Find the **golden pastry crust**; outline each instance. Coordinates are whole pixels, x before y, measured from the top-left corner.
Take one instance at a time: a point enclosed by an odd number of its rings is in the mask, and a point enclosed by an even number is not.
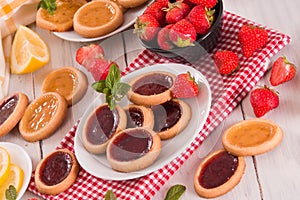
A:
[[[111,32],[118,28],[123,22],[123,12],[117,4],[112,1],[106,0],[96,0],[88,3],[84,5],[75,13],[73,21],[74,29],[75,32],[84,37],[89,38],[97,37],[102,36]]]
[[[44,80],[42,86],[42,93],[52,92],[56,92],[63,96],[66,100],[69,107],[70,106],[76,103],[82,98],[85,93],[87,89],[88,83],[86,75],[78,69],[74,67],[68,66],[64,67],[62,67],[49,73]]]
[[[228,192],[239,183],[241,179],[245,169],[246,165],[243,157],[239,156],[238,159],[238,166],[233,175],[223,184],[217,187],[208,189],[203,187],[204,186],[200,185],[199,180],[200,173],[205,166],[206,162],[210,160],[209,159],[222,152],[226,150],[222,149],[217,151],[216,151],[207,156],[201,163],[197,169],[194,178],[194,186],[195,190],[199,196],[207,198],[214,198],[222,195]]]
[[[88,141],[86,132],[87,128],[87,121],[95,114],[94,111],[88,116],[86,121],[84,125],[82,136],[82,142],[87,151],[94,154],[100,154],[105,152],[108,144],[111,138],[109,139],[105,142],[101,144],[92,144],[92,143]],[[125,129],[127,124],[127,117],[125,111],[118,105],[116,105],[115,109],[117,110],[119,117],[119,122],[116,130],[114,134],[113,132],[113,135]],[[95,110],[103,106],[107,106],[107,103],[105,103],[96,108]]]
[[[65,99],[59,94],[55,92],[49,92],[44,94],[30,103],[26,109],[24,114],[19,124],[19,129],[20,133],[25,140],[29,142],[33,142],[44,139],[52,135],[54,132],[60,125],[63,121],[67,113],[67,104]]]
[[[17,96],[18,100],[16,107],[6,120],[0,125],[0,137],[5,135],[9,133],[17,124],[23,116],[29,101],[27,95],[24,94],[19,92],[17,92],[4,99],[0,102],[0,105],[4,104],[6,101],[15,96]]]
[[[134,8],[139,6],[147,2],[149,0],[118,0],[119,4],[126,8]]]
[[[159,155],[161,151],[162,146],[160,137],[152,130],[145,128],[129,128],[131,129],[126,129],[116,134],[109,142],[106,153],[107,157],[108,160],[112,168],[113,169],[117,171],[124,172],[131,172],[136,171],[147,168],[149,166],[153,163]],[[125,132],[129,132],[133,130],[143,130],[147,131],[151,134],[152,138],[152,145],[150,149],[146,154],[139,158],[134,160],[126,161],[119,161],[113,158],[111,154],[111,148],[114,144],[113,143],[116,138],[121,135]]]
[[[162,140],[165,140],[170,139],[174,137],[184,130],[188,124],[191,118],[192,113],[189,105],[183,101],[178,99],[173,99],[172,101],[176,102],[180,105],[181,113],[182,113],[181,117],[175,125],[168,129],[164,131],[158,132],[158,134]]]
[[[131,86],[131,87],[127,94],[128,99],[135,104],[140,105],[149,106],[161,104],[172,99],[172,97],[171,90],[173,86],[175,81],[176,75],[173,74],[169,72],[157,71],[152,71],[154,72],[149,72],[144,74],[140,76],[138,76],[131,80],[129,83]],[[136,82],[142,78],[153,74],[162,74],[167,76],[171,78],[172,80],[172,86],[164,92],[152,95],[142,95],[137,93],[133,91],[133,87],[132,87]]]
[[[142,113],[143,117],[143,124],[139,127],[150,128],[148,129],[153,129],[154,125],[154,117],[153,113],[151,109],[144,106],[137,105],[133,104],[129,104],[129,105],[123,108],[125,112],[127,112],[132,108],[138,109]],[[131,119],[127,119],[127,123],[129,120]],[[134,128],[132,127],[126,127],[129,128]]]
[[[264,153],[271,150],[280,144],[282,140],[284,135],[282,129],[278,125],[273,122],[269,120],[258,118],[254,118],[256,119],[251,119],[242,121],[232,126],[225,131],[222,138],[222,142],[225,149],[233,154],[241,156],[252,156]]]
[[[86,1],[84,0],[57,0],[56,3],[57,7],[53,14],[52,15],[48,13],[48,11],[42,8],[39,8],[36,15],[36,23],[38,27],[48,30],[53,31],[62,32],[67,31],[72,29],[73,25],[73,18],[75,13],[80,7],[86,3]]]
[[[44,194],[55,195],[60,193],[66,190],[71,186],[72,186],[76,179],[78,175],[79,169],[79,165],[74,154],[70,151],[66,149],[58,149],[45,157],[38,163],[34,176],[35,184],[39,192]],[[40,177],[41,169],[43,165],[43,162],[50,156],[58,152],[62,152],[66,153],[70,155],[72,159],[72,166],[70,171],[68,175],[64,180],[59,183],[55,185],[50,186],[45,184],[41,179]]]

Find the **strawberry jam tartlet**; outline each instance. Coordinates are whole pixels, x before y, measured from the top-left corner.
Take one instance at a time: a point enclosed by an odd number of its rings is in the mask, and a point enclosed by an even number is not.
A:
[[[153,129],[154,125],[154,117],[153,113],[151,109],[146,107],[133,104],[130,104],[124,108],[125,113],[126,111],[127,119],[127,124],[126,128],[132,128],[145,127],[151,129]]]
[[[34,177],[36,186],[39,192],[45,194],[55,195],[60,193],[64,191],[70,187],[75,181],[77,177],[79,170],[79,165],[73,153],[66,149],[60,149],[51,153],[39,162],[36,169]]]
[[[127,94],[130,101],[138,105],[150,106],[160,104],[165,102],[171,100],[172,96],[171,95],[171,88],[173,87],[176,76],[172,73],[159,71],[154,71],[156,72],[149,72],[137,77],[130,81],[131,88],[130,89]]]
[[[161,141],[159,136],[153,131],[149,129],[143,128],[133,128],[129,129],[126,129],[116,134],[109,142],[107,149],[107,158],[112,168],[117,171],[124,172],[130,172],[140,170],[146,168],[154,162],[158,156],[161,150]]]
[[[191,110],[189,105],[183,101],[182,101],[178,99],[174,99],[158,105],[156,105],[151,107],[152,110],[154,114],[154,120],[155,118],[154,127],[154,131],[158,133],[158,134],[163,140],[172,138],[174,137],[182,131],[188,124],[191,118]]]
[[[113,135],[126,128],[127,119],[124,111],[121,107],[117,105],[115,109],[111,110],[110,109],[107,103],[106,103],[97,107],[88,117],[85,123],[82,135],[82,141],[85,148],[91,153],[97,154],[104,153],[106,150],[107,145],[109,141],[113,136]]]

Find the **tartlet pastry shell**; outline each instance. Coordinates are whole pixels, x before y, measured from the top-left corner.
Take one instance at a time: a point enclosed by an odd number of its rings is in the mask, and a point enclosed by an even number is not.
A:
[[[88,116],[83,129],[84,131],[82,134],[82,141],[84,146],[88,152],[95,154],[100,154],[105,152],[108,144],[111,139],[111,138],[109,139],[104,143],[96,145],[89,142],[86,136],[85,129],[86,131],[87,122],[93,114],[94,116],[94,111]],[[118,105],[116,105],[115,110],[116,108],[119,115],[119,123],[117,126],[116,132],[114,133],[113,134],[113,135],[125,129],[127,124],[127,117],[125,111]],[[99,106],[102,107],[100,106],[105,106],[108,104],[106,103],[103,104]],[[98,106],[96,109],[99,108]]]
[[[63,71],[71,71],[69,72],[76,76],[76,82],[74,86],[72,88],[73,90],[71,94],[67,96],[63,96],[65,95],[61,94],[66,100],[69,107],[70,106],[76,103],[82,98],[85,93],[87,89],[88,83],[86,75],[78,69],[74,67],[68,66],[64,67],[62,67],[58,69],[53,71],[47,75],[43,82],[42,87],[42,93],[53,92],[57,92],[55,91],[51,91],[47,90],[48,85],[54,82],[56,75],[60,74]],[[63,87],[65,86],[60,86]]]
[[[189,122],[192,114],[191,109],[189,105],[183,101],[178,99],[173,99],[172,101],[178,102],[180,106],[182,114],[181,117],[175,125],[168,129],[164,131],[160,132],[158,132],[158,134],[162,140],[166,140],[174,137],[180,133],[183,129],[185,129]]]
[[[205,188],[199,184],[199,180],[198,180],[200,173],[205,165],[206,162],[212,157],[226,150],[222,149],[221,149],[212,153],[205,158],[201,163],[197,169],[194,178],[194,186],[195,190],[199,196],[207,198],[214,198],[222,195],[228,192],[239,183],[243,175],[246,165],[243,157],[239,156],[238,159],[238,166],[235,172],[230,178],[228,181],[218,187],[209,189]]]
[[[51,153],[44,158],[38,163],[34,176],[35,184],[39,192],[44,194],[55,195],[60,193],[68,189],[75,181],[77,177],[79,170],[79,165],[76,159],[76,158],[72,152],[66,149],[59,149]],[[70,172],[66,178],[61,182],[55,185],[49,186],[42,182],[39,175],[40,173],[41,167],[44,161],[50,156],[58,151],[68,153],[72,158],[72,162],[73,160],[72,166]]]
[[[272,121],[260,118],[254,118],[256,119],[251,119],[242,121],[232,126],[225,131],[222,138],[222,142],[225,149],[233,154],[240,156],[252,156],[264,153],[269,151],[279,145],[282,140],[284,135],[282,130],[278,125],[273,122]],[[228,135],[230,131],[239,126],[242,126],[247,124],[248,123],[254,123],[252,124],[259,123],[265,123],[276,128],[276,131],[270,140],[265,141],[262,143],[258,145],[246,147],[241,147],[237,145],[230,143],[228,139]]]
[[[18,102],[14,110],[6,120],[0,126],[0,137],[5,135],[9,133],[17,124],[23,116],[29,101],[27,96],[25,94],[18,92],[17,92],[4,99],[0,102],[0,105],[6,101],[8,99],[16,95],[18,95]]]
[[[128,99],[135,104],[140,105],[149,106],[161,104],[172,99],[171,89],[173,86],[175,81],[176,75],[173,74],[169,72],[157,71],[152,71],[154,72],[149,72],[144,74],[140,76],[138,76],[131,80],[129,83],[131,86],[134,85],[135,82],[144,77],[155,73],[164,74],[172,78],[173,82],[173,85],[167,90],[161,93],[153,95],[142,95],[134,92],[131,87],[127,94]]]
[[[75,31],[76,32],[80,35],[87,38],[98,37],[109,33],[113,31],[120,26],[123,22],[123,13],[119,6],[115,3],[113,1],[103,0],[95,0],[87,3],[78,9],[74,16],[73,21],[73,27]],[[115,10],[115,14],[113,18],[108,22],[100,26],[95,26],[93,27],[80,23],[80,19],[86,16],[82,16],[82,12],[87,9],[92,10],[97,9],[97,7],[100,7],[106,4],[110,4],[114,9]]]
[[[145,168],[151,165],[156,159],[159,155],[161,150],[161,146],[162,146],[160,137],[152,130],[145,128],[129,128],[131,129],[126,129],[116,134],[109,142],[106,153],[107,157],[107,159],[114,170],[122,172],[131,172],[140,170]],[[125,131],[127,132],[131,130],[135,130],[136,129],[145,129],[149,132],[151,133],[153,139],[153,143],[150,150],[143,156],[137,159],[129,161],[120,161],[113,159],[110,153],[110,147],[115,144],[113,144],[113,140],[120,134],[121,134]]]
[[[30,103],[26,109],[24,114],[19,124],[19,131],[22,136],[25,140],[29,142],[33,142],[44,139],[48,137],[53,134],[55,130],[59,127],[64,120],[65,117],[67,113],[67,104],[65,99],[59,94],[55,92],[49,92],[44,94]],[[44,98],[53,98],[53,97],[57,100],[56,109],[54,116],[50,120],[47,125],[34,132],[31,132],[27,130],[27,124],[30,120],[34,107],[39,104],[39,100],[40,101]]]
[[[130,110],[128,109],[132,108],[136,108],[140,110],[143,114],[144,121],[142,127],[146,128],[153,129],[154,125],[154,117],[153,113],[151,109],[144,106],[132,104],[130,104],[122,109],[124,109],[124,111]]]

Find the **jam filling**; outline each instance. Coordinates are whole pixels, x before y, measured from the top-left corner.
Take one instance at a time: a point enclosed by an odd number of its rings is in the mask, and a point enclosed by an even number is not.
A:
[[[200,185],[207,189],[215,188],[227,182],[232,176],[235,172],[238,166],[238,157],[235,156],[225,151],[216,155],[209,159],[205,165],[200,173],[199,180]]]
[[[162,93],[171,88],[173,84],[173,78],[164,74],[156,73],[155,73],[143,77],[135,82],[132,87],[132,90],[136,93],[137,93],[141,95],[153,95]]]
[[[9,117],[13,112],[16,107],[18,103],[18,95],[15,95],[11,97],[4,101],[0,106],[0,125],[2,125]]]
[[[180,104],[174,101],[168,101],[162,104],[153,106],[152,109],[154,116],[155,121],[154,124],[154,131],[159,132],[165,131],[166,130],[172,127],[178,122],[182,115],[181,108]]]
[[[115,110],[111,111],[109,107],[106,104],[105,106],[101,106],[96,109],[96,110],[87,121],[86,129],[87,139],[89,142],[95,145],[104,143],[109,139],[112,137],[112,136],[116,131],[118,125],[119,119],[119,115],[117,110]]]
[[[113,144],[110,149],[111,155],[115,160],[122,161],[129,161],[137,159],[143,156],[148,153],[152,146],[153,140],[151,133],[150,134],[147,130],[141,129],[134,129],[132,130],[126,131],[119,135],[114,139]]]
[[[41,167],[40,176],[41,181],[45,183],[46,185],[51,186],[55,185],[63,181],[69,174],[71,170],[73,163],[72,158],[70,154],[64,152],[58,151],[48,157],[43,163]]]
[[[127,128],[133,128],[142,127],[144,122],[144,117],[142,111],[140,109],[133,107],[129,108],[126,112],[127,116]]]

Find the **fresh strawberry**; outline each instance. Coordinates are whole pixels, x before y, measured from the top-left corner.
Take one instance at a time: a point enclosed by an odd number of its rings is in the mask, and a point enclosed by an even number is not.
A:
[[[250,96],[250,102],[252,106],[254,113],[256,117],[261,117],[267,113],[271,110],[279,106],[279,97],[277,93],[273,90],[269,88],[266,86],[263,87],[254,89],[251,93]]]
[[[238,69],[239,65],[239,59],[236,53],[235,53],[231,51],[219,51],[215,53],[214,58],[215,65],[217,66],[219,73],[223,75],[227,75],[232,73]]]
[[[189,98],[197,96],[198,92],[198,85],[195,81],[194,77],[191,76],[190,72],[185,73],[179,74],[176,77],[174,85],[172,89],[171,88],[172,96],[175,98]]]
[[[180,0],[173,3],[168,2],[168,8],[162,9],[167,12],[165,17],[167,25],[168,24],[173,24],[179,21],[184,18],[189,14],[190,10],[190,6],[187,4],[182,2],[182,0]]]
[[[196,40],[197,34],[195,28],[188,20],[184,19],[182,19],[173,25],[170,31],[169,36],[170,39],[176,46],[181,47],[193,46],[194,44],[192,43]]]
[[[115,64],[118,68],[118,66],[115,62],[109,61],[102,59],[94,59],[90,67],[90,71],[95,81],[104,80],[106,79],[107,75],[112,64]]]
[[[193,7],[186,19],[193,24],[198,34],[206,34],[209,30],[214,21],[214,16],[215,10],[211,10],[199,5],[194,7]]]
[[[153,16],[159,23],[161,27],[165,25],[165,18],[166,12],[162,10],[168,6],[168,1],[166,0],[158,0],[149,5],[145,10],[143,14],[149,14]]]
[[[90,44],[86,46],[83,46],[77,49],[76,54],[76,60],[79,64],[84,66],[86,67],[90,61],[91,59],[98,58],[104,58],[104,51],[102,47],[98,44]]]
[[[238,35],[238,39],[242,47],[243,54],[248,58],[249,57],[258,49],[261,48],[266,45],[266,44],[268,40],[268,34],[266,30],[264,28],[247,24],[244,24],[239,31]]]
[[[273,63],[271,71],[270,81],[271,85],[276,86],[290,80],[294,77],[296,73],[296,69],[295,65],[291,63],[287,60],[285,56],[281,56],[283,57],[280,57]]]
[[[146,41],[150,41],[154,39],[159,29],[159,25],[160,26],[158,22],[152,15],[148,14],[142,14],[141,16],[137,17],[134,27],[135,27],[134,33],[138,34],[138,35],[142,40]]]
[[[169,50],[174,48],[174,44],[171,41],[169,37],[169,33],[171,28],[172,28],[173,24],[170,24],[166,26],[161,29],[158,33],[157,38],[157,42],[160,48],[164,50]]]
[[[197,5],[200,5],[207,8],[212,8],[217,4],[217,0],[188,0],[191,2]]]

